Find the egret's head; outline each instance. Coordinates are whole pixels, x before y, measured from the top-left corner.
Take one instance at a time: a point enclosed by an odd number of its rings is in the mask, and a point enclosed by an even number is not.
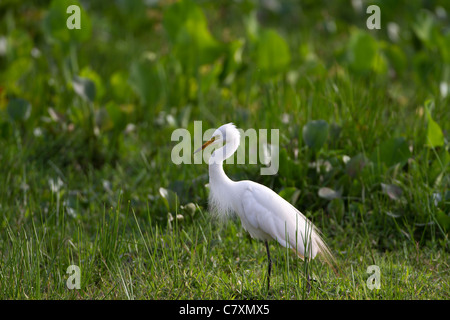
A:
[[[240,134],[236,127],[233,123],[229,123],[223,125],[214,131],[210,140],[209,140],[205,143],[198,149],[193,153],[195,153],[206,148],[207,146],[212,145],[217,145],[219,144],[224,145],[228,143],[234,143],[238,142],[240,138]]]

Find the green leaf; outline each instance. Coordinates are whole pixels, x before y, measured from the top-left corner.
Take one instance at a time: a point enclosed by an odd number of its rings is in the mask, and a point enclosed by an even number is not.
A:
[[[450,229],[450,216],[440,209],[439,208],[436,214],[436,218],[439,224],[445,231],[449,231]]]
[[[262,31],[257,40],[255,51],[255,63],[260,72],[264,76],[272,76],[277,74],[286,70],[290,63],[291,57],[288,45],[282,36],[281,36],[274,30],[269,29]]]
[[[427,118],[428,123],[427,126],[427,143],[426,145],[432,148],[439,147],[444,145],[444,136],[442,131],[440,127],[432,118],[431,114],[430,109],[433,103],[430,99],[425,102],[425,107]]]
[[[408,63],[406,55],[402,49],[397,45],[390,45],[385,49],[385,53],[391,65],[395,70],[398,74],[401,74],[407,69]]]
[[[224,47],[213,37],[209,30],[206,18],[201,8],[195,2],[188,0],[183,0],[175,3],[165,10],[163,20],[163,25],[173,46],[173,55],[178,58],[186,71],[192,73],[201,65],[212,63],[222,55]]]
[[[345,172],[353,178],[354,178],[359,175],[360,175],[365,166],[369,163],[369,159],[367,159],[361,152],[353,157],[347,162],[346,163],[346,167]]]
[[[371,161],[378,163],[384,163],[388,168],[397,164],[404,165],[411,156],[411,151],[409,150],[409,146],[405,138],[401,137],[395,137],[385,141],[379,146],[375,149],[371,156]]]
[[[444,181],[445,184],[445,179],[447,171],[450,166],[450,153],[443,148],[442,148],[435,153],[436,157],[428,167],[428,172],[429,180],[433,182],[435,187],[439,187]]]
[[[67,43],[67,42],[76,41],[80,42],[88,40],[91,37],[92,27],[89,17],[86,12],[77,0],[53,0],[45,17],[43,23],[43,30],[46,35],[52,39]],[[72,13],[67,13],[67,8],[72,5],[77,5],[80,9],[80,29],[69,29],[67,26],[67,21],[72,15]]]
[[[101,99],[104,95],[105,94],[105,90],[102,79],[95,71],[90,68],[91,67],[85,66],[80,72],[79,76],[83,78],[86,78],[93,81],[95,85],[95,90],[96,94],[95,95],[97,99]]]
[[[445,35],[438,32],[437,33],[438,35],[436,41],[437,39],[437,44],[441,53],[443,60],[443,61],[446,65],[450,64],[450,33],[445,34]]]
[[[7,108],[7,112],[10,118],[14,121],[24,121],[28,119],[30,115],[31,111],[31,105],[27,100],[20,98],[12,98],[9,102]]]
[[[138,95],[140,99],[142,104],[148,106],[152,106],[157,103],[161,95],[162,88],[161,84],[161,80],[158,71],[157,67],[157,63],[148,59],[141,59],[132,63],[130,69],[129,83],[134,92]]]
[[[287,201],[294,205],[298,199],[299,196],[301,191],[298,189],[294,187],[286,187],[279,192],[279,195]]]
[[[106,106],[106,109],[111,120],[113,124],[115,130],[120,131],[121,131],[125,128],[127,124],[127,120],[126,115],[115,102],[110,101]]]
[[[412,25],[412,28],[417,37],[424,43],[427,45],[432,45],[432,33],[435,23],[434,18],[432,13],[426,10],[421,10],[417,13],[416,20]]]
[[[303,133],[303,139],[306,145],[311,148],[315,150],[319,150],[325,143],[328,136],[329,124],[324,120],[314,120],[309,122],[304,126],[302,131]]]
[[[72,81],[73,88],[76,93],[84,100],[88,102],[93,102],[95,98],[96,94],[96,90],[95,83],[91,80],[90,79],[77,76],[76,75]]]
[[[179,35],[185,27],[189,22],[191,20],[196,20],[199,26],[206,26],[206,19],[200,7],[193,2],[188,0],[183,0],[174,3],[165,10],[163,18],[163,25],[169,37],[169,39],[172,43],[176,43]]]
[[[116,71],[118,72],[113,73],[110,78],[110,85],[112,90],[111,90],[115,97],[120,100],[123,101],[127,101],[131,93],[131,89],[128,82],[129,75],[124,72],[120,71]]]
[[[358,73],[366,73],[370,71],[377,63],[376,59],[378,52],[378,44],[376,40],[368,33],[360,30],[357,30],[352,33],[347,48],[347,59],[351,70]]]
[[[29,72],[32,66],[33,59],[30,53],[33,47],[33,41],[28,33],[20,29],[15,29],[8,33],[7,38],[1,36],[6,43],[4,55],[0,54],[0,60],[2,60],[2,69],[0,73],[0,82],[3,87],[12,91],[16,91],[15,88],[18,88],[18,80],[22,78],[27,78]],[[6,58],[6,60],[2,59]]]

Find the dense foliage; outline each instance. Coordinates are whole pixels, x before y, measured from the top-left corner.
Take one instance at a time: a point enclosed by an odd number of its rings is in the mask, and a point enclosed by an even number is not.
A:
[[[148,249],[146,241],[179,227],[193,237],[205,237],[201,225],[210,224],[207,213],[207,164],[176,165],[171,162],[171,133],[178,128],[187,128],[194,136],[194,120],[201,120],[204,130],[232,121],[241,129],[280,129],[279,173],[269,176],[258,175],[261,165],[226,165],[225,171],[234,179],[250,179],[270,186],[316,222],[341,260],[352,259],[348,243],[363,243],[373,260],[380,253],[400,250],[404,245],[425,247],[443,261],[448,279],[448,232],[450,228],[450,23],[449,1],[373,1],[381,9],[381,29],[367,29],[366,1],[258,1],[254,0],[228,1],[71,1],[67,0],[39,1],[8,0],[0,4],[0,282],[18,284],[7,289],[0,287],[3,297],[45,297],[52,294],[45,287],[57,286],[63,293],[65,268],[70,262],[87,264],[90,287],[85,296],[119,297],[112,284],[101,294],[92,289],[102,283],[105,270],[132,279],[107,261],[146,260],[151,265],[165,246]],[[164,275],[152,298],[185,296],[164,287],[178,288],[177,278],[168,285]],[[69,30],[67,7],[74,4],[81,8],[81,29]],[[222,231],[230,242],[238,232],[234,223],[225,230],[210,231],[210,237],[218,237]],[[162,256],[193,265],[194,258]],[[32,275],[25,276],[22,268],[30,268]],[[216,289],[218,297],[231,296]],[[147,239],[144,230],[153,230]],[[237,297],[250,297],[241,291]]]

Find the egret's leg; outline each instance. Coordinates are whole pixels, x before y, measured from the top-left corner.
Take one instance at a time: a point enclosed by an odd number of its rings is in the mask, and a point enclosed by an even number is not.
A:
[[[308,272],[307,277],[307,293],[310,294],[311,286],[311,282],[312,278],[310,276]]]
[[[268,262],[268,269],[267,286],[267,291],[269,291],[270,287],[270,278],[272,262],[271,261],[269,247],[267,240],[266,239],[265,244],[267,252]]]

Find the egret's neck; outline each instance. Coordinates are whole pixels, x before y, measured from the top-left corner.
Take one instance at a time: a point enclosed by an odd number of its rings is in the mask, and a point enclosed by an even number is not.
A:
[[[209,184],[210,188],[209,201],[211,212],[215,212],[219,217],[226,218],[236,209],[233,206],[233,195],[235,182],[228,178],[223,169],[223,161],[232,155],[237,149],[239,145],[239,140],[235,143],[227,143],[225,146],[214,151],[209,161]]]
[[[236,140],[229,142],[224,146],[214,151],[209,160],[209,167],[210,185],[225,183],[232,182],[225,173],[223,169],[223,162],[228,158],[234,154],[237,149],[239,145],[239,141],[237,138]]]
[[[224,171],[222,163],[216,164],[218,163],[210,163],[209,166],[209,173],[210,187],[218,186],[219,185],[226,184],[232,181],[232,180],[228,178]]]

